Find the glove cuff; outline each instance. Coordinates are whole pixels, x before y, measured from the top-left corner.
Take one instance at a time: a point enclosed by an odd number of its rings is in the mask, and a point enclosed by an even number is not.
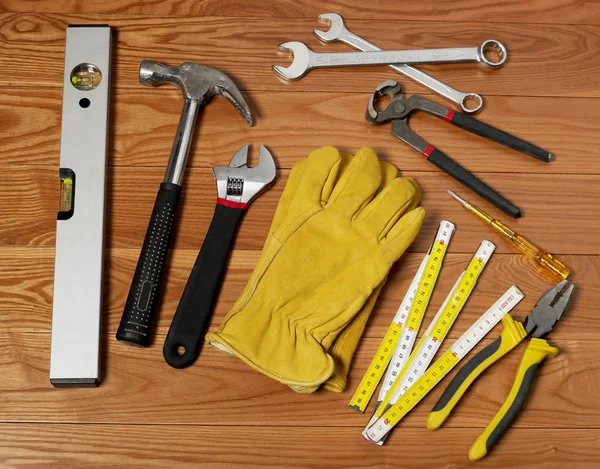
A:
[[[269,377],[292,387],[316,389],[332,375],[335,369],[335,361],[312,336],[283,321],[273,319],[268,329],[264,329],[260,337],[252,337],[252,331],[257,329],[249,325],[240,329],[227,327],[218,332],[211,332],[206,335],[206,341],[211,345],[219,350],[236,356],[249,366]],[[230,322],[236,319],[234,315]]]

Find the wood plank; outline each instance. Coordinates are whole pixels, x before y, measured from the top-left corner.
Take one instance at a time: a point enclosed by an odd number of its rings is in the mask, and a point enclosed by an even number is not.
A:
[[[0,426],[2,434],[0,463],[8,468],[41,466],[65,469],[126,467],[143,469],[150,468],[179,467],[185,462],[185,467],[220,468],[241,468],[259,461],[261,466],[272,468],[315,468],[332,469],[363,466],[390,469],[398,467],[398,450],[402,452],[402,463],[414,469],[437,469],[477,467],[527,469],[561,469],[576,463],[578,469],[591,469],[597,467],[595,450],[600,442],[600,430],[526,429],[512,429],[496,447],[492,456],[479,463],[470,463],[465,454],[480,429],[448,429],[436,432],[428,432],[424,428],[408,429],[390,439],[388,444],[378,447],[365,443],[354,429],[338,429],[334,444],[326,429],[313,428],[183,427],[168,426],[112,425],[85,425],[85,432],[73,425],[39,424],[24,425],[4,424]],[[421,447],[424,442],[436,451],[420,451],[415,455],[412,450]]]
[[[525,218],[510,221],[510,226],[553,254],[600,254],[600,219],[590,215],[596,212],[596,201],[600,188],[598,175],[556,175],[532,174],[527,176],[527,183],[506,173],[478,173],[481,178],[490,182],[508,198],[518,203],[524,211]],[[0,246],[50,246],[54,245],[55,217],[58,198],[58,164],[52,167],[42,166],[7,166],[0,169],[10,183],[0,186],[0,218],[5,221],[0,227]],[[453,252],[474,253],[481,239],[488,238],[497,244],[497,252],[513,252],[509,246],[457,204],[445,191],[451,189],[461,194],[499,218],[507,218],[488,204],[479,200],[450,178],[437,172],[404,171],[404,175],[414,177],[421,185],[423,192],[423,206],[429,213],[420,236],[411,248],[411,252],[426,252],[442,218],[448,218],[459,227],[452,245]],[[107,246],[140,248],[158,188],[164,173],[164,168],[111,168],[108,175]],[[199,249],[213,214],[216,192],[212,171],[206,168],[192,168],[187,174],[181,201],[174,246],[181,249]],[[252,204],[241,226],[235,245],[237,249],[261,249],[268,232],[272,217],[289,171],[281,170],[274,186]],[[560,224],[556,214],[568,214],[567,222]],[[399,167],[403,165],[395,158],[389,159]]]
[[[320,391],[312,395],[301,395],[249,368],[239,360],[209,347],[204,348],[198,361],[192,367],[182,370],[171,369],[164,361],[160,342],[144,350],[119,344],[112,336],[104,336],[104,380],[98,389],[53,389],[48,378],[49,333],[0,333],[0,371],[3,378],[0,384],[0,420],[6,422],[80,422],[179,424],[206,424],[268,426],[273,425],[323,427],[364,426],[369,418],[348,408],[347,404],[379,343],[379,339],[365,339],[360,343],[351,372],[347,390],[342,394]],[[526,428],[598,428],[600,424],[600,409],[597,403],[596,383],[600,377],[600,340],[550,340],[562,353],[541,368],[526,405],[514,427]],[[523,344],[488,371],[468,394],[447,423],[448,427],[484,427],[496,412],[508,392],[524,348]],[[421,427],[434,404],[449,381],[448,378],[407,416],[401,427]],[[490,343],[492,339],[486,339],[479,348]]]
[[[306,18],[315,19],[319,14],[330,11],[340,14],[347,20],[363,20],[367,19],[380,21],[384,18],[415,22],[440,21],[444,22],[457,21],[484,22],[496,19],[503,22],[566,24],[598,24],[600,20],[600,13],[595,3],[572,0],[561,1],[555,0],[535,0],[527,2],[516,0],[508,0],[500,4],[493,0],[479,0],[475,2],[467,0],[439,0],[430,5],[425,5],[417,0],[405,0],[400,9],[393,0],[385,0],[367,4],[363,3],[358,0],[334,0],[325,8],[310,0],[284,1],[261,0],[241,3],[230,0],[205,0],[201,1],[185,0],[174,2],[141,2],[134,0],[91,0],[87,1],[73,0],[66,2],[59,0],[47,0],[43,2],[32,0],[1,0],[0,5],[2,11],[11,12],[29,12],[103,14],[115,13],[137,15],[204,16],[221,16],[251,18],[267,17],[279,20],[283,18]]]
[[[383,67],[366,67],[359,72],[349,69],[314,71],[296,83],[282,82],[270,68],[273,63],[285,64],[290,59],[277,52],[276,45],[291,40],[304,41],[317,51],[348,50],[345,45],[320,45],[311,32],[317,24],[316,19],[255,19],[237,18],[106,15],[5,14],[1,16],[3,53],[0,62],[3,72],[0,82],[2,86],[29,86],[43,95],[40,86],[62,87],[62,67],[66,26],[71,23],[109,23],[117,29],[114,83],[116,87],[137,88],[140,58],[149,58],[171,64],[189,61],[204,63],[225,71],[245,90],[346,91],[372,93],[375,86],[394,75]],[[493,71],[473,64],[453,64],[422,67],[449,85],[466,92],[478,92],[486,96],[501,95],[599,97],[600,91],[596,85],[600,65],[596,59],[595,44],[600,33],[599,26],[529,24],[526,28],[516,23],[420,22],[383,19],[351,21],[353,31],[386,49],[475,46],[492,37],[506,43],[510,56],[507,66]],[[410,93],[418,86],[402,79]],[[31,82],[21,77],[36,77]]]
[[[189,162],[189,166],[204,167],[228,164],[235,149],[248,142],[266,144],[276,156],[278,167],[290,169],[298,158],[308,155],[318,144],[329,144],[353,153],[362,146],[373,146],[381,155],[401,163],[402,169],[430,171],[434,168],[392,135],[390,125],[379,128],[369,126],[364,118],[368,96],[361,94],[335,92],[326,95],[318,92],[293,93],[289,88],[289,92],[277,93],[258,91],[245,95],[254,102],[257,116],[255,127],[249,129],[226,99],[216,99],[203,112]],[[524,173],[561,173],[600,174],[600,160],[588,157],[595,152],[596,129],[600,126],[600,99],[520,97],[491,97],[480,119],[546,148],[557,157],[549,166],[420,113],[411,118],[411,126],[421,135],[442,149],[472,171],[490,171]],[[181,92],[167,88],[161,93],[146,89],[116,90],[113,101],[110,165],[118,166],[153,166],[165,168],[177,128],[182,105]],[[52,88],[43,90],[43,98],[29,88],[4,89],[0,96],[0,114],[4,116],[0,142],[0,164],[57,164],[60,147],[61,90]]]
[[[53,250],[49,248],[0,248],[0,284],[5,287],[0,299],[0,331],[6,332],[51,331],[53,265]],[[522,261],[519,255],[498,254],[493,257],[482,276],[474,293],[449,334],[449,338],[457,338],[513,283],[517,284],[527,296],[512,314],[522,320],[533,307],[539,295],[550,286]],[[600,294],[600,257],[567,256],[563,259],[575,272],[572,278],[577,287],[568,315],[552,334],[552,339],[600,339],[600,323],[595,320],[597,299]],[[139,252],[134,249],[108,249],[106,253],[105,273],[104,330],[112,338],[119,324]],[[408,253],[393,268],[365,332],[366,337],[382,338],[387,329],[422,259],[422,254]],[[259,251],[233,251],[226,276],[214,312],[212,327],[217,328],[243,290],[259,258]],[[191,250],[178,250],[173,253],[169,266],[169,275],[162,296],[162,303],[155,331],[163,336],[167,332],[197,253]],[[448,292],[470,259],[470,255],[449,253],[425,318],[424,327],[434,316]]]

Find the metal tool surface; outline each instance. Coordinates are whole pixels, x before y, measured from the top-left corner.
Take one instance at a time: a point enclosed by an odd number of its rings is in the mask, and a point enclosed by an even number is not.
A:
[[[544,162],[550,162],[554,159],[551,153],[537,146],[474,118],[447,108],[418,95],[405,97],[401,86],[395,81],[390,80],[382,83],[376,89],[367,106],[366,120],[373,125],[382,125],[390,122],[392,134],[418,152],[430,162],[462,184],[513,218],[518,218],[522,216],[521,210],[491,187],[413,131],[408,124],[410,116],[416,112],[423,111],[453,125]],[[384,97],[390,97],[388,105],[383,109],[378,109],[377,104]]]
[[[530,339],[519,366],[511,389],[500,409],[483,432],[477,439],[469,451],[469,459],[474,461],[485,457],[510,426],[524,405],[538,369],[545,360],[555,357],[560,351],[543,339],[551,331],[567,310],[575,286],[564,280],[542,294],[531,313],[527,316],[524,324],[514,320],[509,314],[503,318],[504,329],[497,339],[474,356],[454,377],[428,416],[427,426],[430,431],[439,429],[453,409],[477,378],[486,370],[526,339]],[[396,423],[394,417],[392,426]]]
[[[169,67],[154,61],[145,60],[141,62],[139,80],[141,85],[154,87],[169,83],[179,86],[185,99],[179,124],[165,176],[159,190],[122,317],[116,336],[118,341],[131,345],[144,347],[149,345],[151,329],[158,303],[167,255],[175,221],[183,177],[195,127],[196,119],[200,108],[205,105],[216,95],[220,95],[228,99],[248,124],[252,126],[252,119],[249,107],[238,89],[230,78],[223,72],[208,66],[188,62],[176,67]]]
[[[495,40],[487,40],[477,47],[384,51],[328,53],[317,53],[308,48],[304,43],[296,41],[283,43],[278,46],[279,50],[292,53],[293,57],[292,63],[286,67],[274,65],[273,69],[281,77],[287,80],[296,80],[301,78],[309,71],[315,68],[328,67],[404,64],[424,64],[447,63],[479,62],[495,68],[502,66],[507,59],[507,51],[503,44]],[[495,57],[490,54],[490,50],[494,51]]]
[[[96,386],[100,383],[101,331],[105,211],[106,163],[108,146],[111,63],[111,28],[106,25],[71,25],[67,27],[64,71],[59,175],[61,180],[60,205],[56,227],[56,239],[50,359],[50,380],[53,386]]]
[[[249,204],[260,194],[269,188],[274,181],[276,174],[276,167],[273,157],[264,146],[260,145],[258,165],[251,168],[247,167],[248,153],[248,145],[244,145],[235,154],[227,167],[212,167],[217,186],[217,203],[211,224],[188,280],[173,319],[163,347],[163,354],[167,363],[174,368],[185,368],[194,363],[199,356],[204,337],[209,325],[215,300],[221,284],[230,250],[234,240],[235,234]]]
[[[467,114],[473,114],[479,111],[483,105],[483,98],[477,93],[467,93],[461,92],[447,85],[422,71],[407,64],[394,64],[389,67],[426,87],[456,104]],[[313,30],[314,34],[324,43],[330,43],[338,41],[345,43],[359,50],[366,52],[375,52],[383,50],[348,30],[343,19],[340,15],[333,13],[320,14],[318,18],[320,22],[329,23],[330,27],[327,31]]]

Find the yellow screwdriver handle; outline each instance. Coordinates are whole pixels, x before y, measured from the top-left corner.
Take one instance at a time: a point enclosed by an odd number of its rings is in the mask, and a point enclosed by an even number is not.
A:
[[[477,439],[469,451],[469,459],[473,462],[484,457],[499,439],[518,414],[524,403],[531,387],[537,369],[546,358],[553,358],[559,353],[558,349],[549,345],[545,339],[533,338],[529,343],[518,369],[516,376],[509,394],[503,405],[485,430]]]
[[[427,420],[427,428],[432,431],[439,429],[464,394],[475,380],[488,368],[520,343],[527,336],[522,324],[514,320],[510,314],[505,314],[502,319],[503,331],[497,339],[471,358],[452,380],[430,413]]]

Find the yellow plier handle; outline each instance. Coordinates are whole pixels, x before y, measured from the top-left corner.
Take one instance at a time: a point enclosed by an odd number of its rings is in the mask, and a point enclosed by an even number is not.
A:
[[[464,367],[460,370],[450,383],[428,416],[427,425],[428,430],[436,430],[440,428],[452,410],[475,380],[488,368],[520,343],[527,335],[522,324],[514,319],[507,313],[502,319],[503,330],[500,336],[493,342],[482,350],[466,363]]]
[[[503,405],[482,434],[477,439],[469,451],[469,459],[475,461],[483,458],[499,439],[518,414],[526,399],[538,368],[545,359],[554,357],[560,352],[557,348],[550,346],[546,340],[538,338],[532,338],[520,363],[516,376],[509,394]]]

